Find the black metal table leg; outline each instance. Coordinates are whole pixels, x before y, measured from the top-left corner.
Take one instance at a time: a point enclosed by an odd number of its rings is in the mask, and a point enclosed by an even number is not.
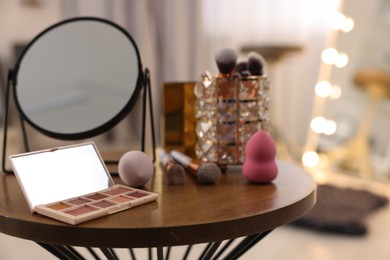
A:
[[[132,260],[136,260],[136,257],[133,249],[131,248],[129,248],[129,250],[131,257]]]
[[[271,232],[273,230],[269,230],[262,233],[248,236],[241,241],[228,255],[224,257],[225,260],[236,259],[243,255],[246,252],[258,242]]]
[[[66,250],[67,249],[80,259],[85,259],[84,257],[71,246],[65,246]]]
[[[38,244],[45,249],[60,259],[76,259],[74,260],[84,259],[78,252],[74,253],[73,250],[68,250],[70,249],[65,246],[55,245],[38,242],[36,243]]]
[[[59,250],[55,247],[49,244],[41,243],[37,242],[37,244],[38,244],[46,250],[55,256],[60,259],[62,259],[66,257],[66,255],[65,255]]]
[[[205,246],[207,247],[205,247],[200,255],[199,259],[202,259],[206,253],[212,245],[212,242],[209,243]]]
[[[158,247],[156,248],[157,254],[157,259],[159,260],[163,260],[164,259],[163,252],[163,247]]]
[[[168,245],[165,257],[165,260],[169,260],[171,249],[170,245],[169,247]]]
[[[99,257],[93,249],[89,247],[86,248],[89,253],[93,256],[95,260],[100,260],[100,258]]]
[[[226,250],[235,240],[236,239],[230,239],[218,252],[213,258],[213,260],[215,260],[219,258]]]
[[[183,258],[183,260],[186,260],[191,250],[193,245],[188,245],[184,255]]]
[[[204,256],[199,259],[206,260],[211,259],[213,255],[218,249],[222,242],[223,241],[216,241],[215,243],[214,241],[208,249],[206,253],[206,254],[202,255]]]
[[[105,255],[108,260],[118,260],[117,256],[115,254],[112,249],[108,248],[100,248],[100,249],[104,255]]]
[[[259,234],[251,235],[246,237],[227,254],[223,259],[226,260],[237,259],[240,257],[270,233],[273,230],[269,230]],[[75,260],[86,259],[71,246],[65,246],[49,244],[37,242],[37,243],[52,254],[60,259],[77,259]],[[236,239],[229,239],[226,243],[218,252],[218,249],[224,241],[209,242],[199,257],[200,260],[211,259],[215,260],[219,258],[234,241]],[[117,260],[119,259],[116,255],[113,249],[109,248],[100,248],[101,251],[105,256],[108,260]],[[167,251],[164,259],[164,247],[156,247],[157,257],[158,260],[169,259],[171,247],[167,247]],[[188,256],[193,245],[189,245],[183,257],[183,260],[187,259]],[[88,251],[93,255],[95,259],[99,259],[98,255],[91,249],[87,248]],[[129,249],[132,259],[134,260],[136,259],[135,255],[132,249]],[[149,259],[152,259],[152,249],[148,247]]]

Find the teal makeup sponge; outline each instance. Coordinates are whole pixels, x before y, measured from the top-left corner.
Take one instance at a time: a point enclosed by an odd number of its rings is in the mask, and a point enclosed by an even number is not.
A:
[[[260,130],[251,136],[247,143],[245,147],[245,154],[246,158],[243,165],[242,172],[243,176],[248,180],[252,182],[259,183],[267,183],[272,181],[276,178],[278,173],[278,169],[275,158],[276,158],[276,147],[274,142],[268,133],[264,131]]]

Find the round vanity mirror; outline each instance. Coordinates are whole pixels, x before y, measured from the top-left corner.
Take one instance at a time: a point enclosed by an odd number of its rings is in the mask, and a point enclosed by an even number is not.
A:
[[[79,139],[91,137],[106,131],[120,121],[130,110],[138,98],[143,82],[143,72],[139,52],[134,41],[126,31],[112,22],[98,18],[84,17],[67,20],[54,25],[44,31],[34,38],[21,55],[16,65],[13,78],[15,101],[24,119],[35,128],[46,135],[61,139]]]

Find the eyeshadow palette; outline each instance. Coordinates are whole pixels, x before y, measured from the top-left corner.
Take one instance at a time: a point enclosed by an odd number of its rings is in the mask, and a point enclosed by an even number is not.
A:
[[[14,172],[25,196],[31,211],[74,225],[141,205],[156,200],[159,195],[155,193],[122,185],[115,185],[94,143],[90,142],[82,144],[67,146],[10,156]]]
[[[38,205],[33,209],[38,213],[73,225],[111,214],[156,200],[157,194],[120,185],[115,185],[107,189],[94,193],[82,195],[82,196],[43,205]]]

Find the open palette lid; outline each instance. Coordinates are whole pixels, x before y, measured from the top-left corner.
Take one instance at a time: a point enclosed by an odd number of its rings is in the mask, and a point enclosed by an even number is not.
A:
[[[21,187],[30,208],[32,212],[36,206],[63,200],[106,189],[114,185],[113,181],[96,146],[93,142],[78,144],[14,155],[10,156],[13,170]]]

